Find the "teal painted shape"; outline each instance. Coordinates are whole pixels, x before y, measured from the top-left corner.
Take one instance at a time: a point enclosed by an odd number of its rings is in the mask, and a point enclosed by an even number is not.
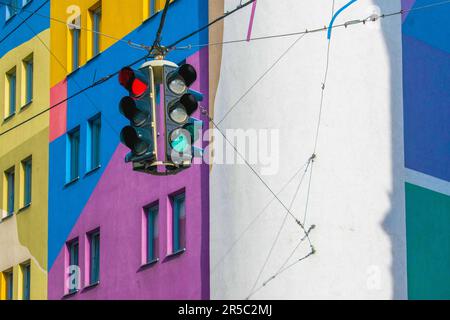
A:
[[[408,293],[409,299],[450,299],[450,197],[412,184],[406,183],[405,189],[406,193],[407,262],[408,278]]]

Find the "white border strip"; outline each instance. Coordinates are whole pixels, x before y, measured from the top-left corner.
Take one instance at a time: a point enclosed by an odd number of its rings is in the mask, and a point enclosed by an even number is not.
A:
[[[405,168],[405,178],[406,182],[411,183],[416,185],[445,195],[450,196],[450,182],[436,178],[432,176],[410,169]]]

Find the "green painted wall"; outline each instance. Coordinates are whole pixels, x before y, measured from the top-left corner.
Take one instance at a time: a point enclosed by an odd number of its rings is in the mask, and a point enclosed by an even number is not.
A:
[[[408,289],[409,299],[450,299],[450,197],[436,192],[407,183],[405,187],[406,197],[407,252],[408,274]]]

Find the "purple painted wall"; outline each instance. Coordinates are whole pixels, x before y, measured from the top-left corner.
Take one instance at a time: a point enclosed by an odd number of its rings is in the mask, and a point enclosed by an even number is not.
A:
[[[119,145],[67,240],[79,237],[79,264],[81,268],[81,291],[67,298],[73,299],[209,299],[209,168],[207,164],[196,165],[175,176],[163,177],[156,177],[140,173],[134,173],[129,164],[124,164],[124,158],[128,151],[126,147]],[[169,196],[183,189],[186,193],[186,252],[167,259],[168,224],[167,214],[170,210]],[[150,267],[141,270],[143,245],[143,207],[159,200],[159,262]],[[67,292],[66,284],[68,260],[67,250],[63,247],[49,273],[49,299],[62,299]],[[100,228],[100,285],[87,289],[88,249],[87,232]],[[204,107],[208,108],[208,51],[206,47],[186,60],[199,71],[198,80],[191,88],[205,93]],[[197,111],[195,117],[203,120],[207,130],[208,120]]]

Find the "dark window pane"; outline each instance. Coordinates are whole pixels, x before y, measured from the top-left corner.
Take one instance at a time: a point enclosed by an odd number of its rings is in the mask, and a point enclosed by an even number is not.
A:
[[[186,248],[186,229],[185,200],[185,195],[183,194],[177,196],[173,198],[173,252],[177,252]]]
[[[97,231],[96,233],[92,234],[90,238],[90,253],[91,257],[90,262],[90,284],[94,284],[98,282],[99,280],[100,255],[100,235]]]

